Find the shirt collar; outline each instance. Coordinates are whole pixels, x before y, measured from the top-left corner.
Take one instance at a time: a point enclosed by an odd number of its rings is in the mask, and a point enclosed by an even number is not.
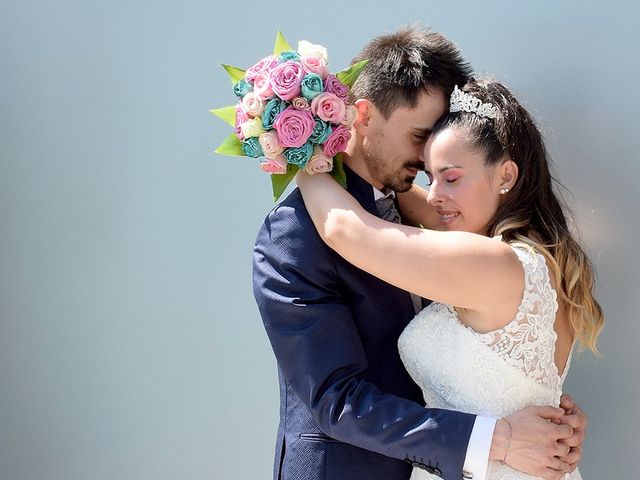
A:
[[[395,199],[396,195],[395,191],[392,190],[387,188],[383,191],[380,190],[375,187],[372,186],[374,196],[374,200],[376,201],[382,198],[391,198]]]

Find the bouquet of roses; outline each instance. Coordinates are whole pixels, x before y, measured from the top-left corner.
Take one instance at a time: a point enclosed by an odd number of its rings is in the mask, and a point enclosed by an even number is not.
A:
[[[282,34],[278,32],[273,54],[264,58],[246,70],[223,64],[231,79],[234,92],[240,101],[235,105],[210,111],[230,124],[235,129],[215,151],[220,154],[263,158],[259,165],[261,169],[271,175],[274,197],[274,201],[278,199],[300,168],[308,173],[331,172],[343,186],[346,182],[339,153],[345,150],[350,137],[350,129],[357,117],[357,109],[349,103],[349,90],[367,61],[360,62],[334,75],[327,71],[327,53],[324,47],[300,40],[297,51],[289,45]]]

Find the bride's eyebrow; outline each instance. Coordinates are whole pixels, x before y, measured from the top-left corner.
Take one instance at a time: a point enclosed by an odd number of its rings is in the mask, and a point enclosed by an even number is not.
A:
[[[443,173],[448,170],[453,169],[460,168],[464,168],[461,166],[456,165],[452,164],[450,164],[442,167],[437,170],[439,174],[440,173]]]

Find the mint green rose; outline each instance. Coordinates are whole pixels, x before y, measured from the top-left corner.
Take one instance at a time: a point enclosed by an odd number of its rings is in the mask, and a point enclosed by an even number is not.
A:
[[[313,152],[313,146],[309,141],[300,147],[294,148],[289,148],[285,150],[283,154],[289,163],[296,165],[303,169],[310,158]]]
[[[316,123],[312,133],[310,137],[309,136],[309,141],[316,145],[324,143],[329,136],[332,132],[332,128],[330,124],[320,119],[316,119]]]
[[[316,74],[312,73],[308,73],[303,77],[301,85],[301,93],[303,97],[310,101],[318,95],[324,91],[324,87],[323,82],[320,76]]]
[[[258,138],[254,137],[246,138],[242,143],[242,149],[245,155],[249,157],[255,158],[263,156],[263,152]]]
[[[273,124],[278,114],[285,110],[287,106],[286,102],[278,98],[274,98],[269,100],[265,106],[264,111],[262,115],[262,123],[265,130],[273,129]]]
[[[299,62],[301,57],[299,53],[296,51],[290,50],[292,51],[285,51],[280,54],[279,59],[279,60],[283,62],[290,61],[294,61]]]
[[[244,97],[245,95],[253,90],[253,85],[245,79],[242,79],[236,83],[233,88],[234,93],[240,98]]]

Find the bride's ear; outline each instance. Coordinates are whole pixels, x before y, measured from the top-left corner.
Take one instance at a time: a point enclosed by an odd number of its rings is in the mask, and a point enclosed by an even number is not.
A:
[[[500,167],[500,181],[499,188],[502,190],[506,189],[507,191],[511,189],[515,185],[518,178],[518,165],[510,158],[505,159]]]
[[[358,114],[357,118],[354,124],[354,126],[358,134],[366,136],[368,131],[369,123],[371,119],[372,110],[373,106],[369,100],[363,99],[358,99],[354,104],[357,110]]]

